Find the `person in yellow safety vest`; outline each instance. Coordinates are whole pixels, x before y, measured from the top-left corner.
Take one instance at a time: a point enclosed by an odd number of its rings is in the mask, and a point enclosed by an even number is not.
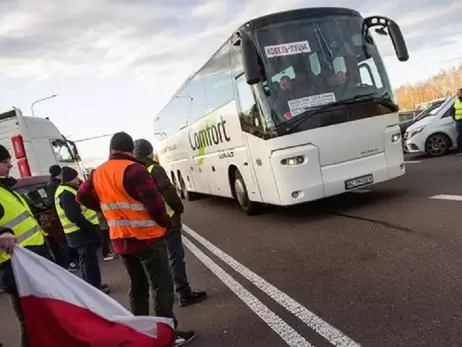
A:
[[[26,200],[11,189],[17,182],[17,180],[9,176],[10,170],[12,168],[11,157],[8,151],[4,146],[0,145],[0,256],[0,289],[8,294],[18,321],[20,330],[20,347],[29,347],[26,330],[24,323],[24,318],[16,285],[11,264],[11,255],[16,245],[24,247],[46,258],[51,260],[50,253],[45,241],[46,234],[34,217]]]
[[[153,147],[150,142],[144,139],[140,139],[135,141],[134,155],[137,160],[145,164],[156,184],[164,200],[167,212],[171,218],[172,222],[172,227],[167,230],[166,237],[170,266],[171,271],[175,285],[175,289],[180,299],[180,307],[188,306],[202,301],[207,298],[207,293],[203,291],[201,292],[192,292],[186,272],[186,266],[184,260],[184,249],[182,241],[182,228],[181,215],[184,211],[184,207],[180,197],[178,195],[166,172],[158,162],[154,160],[154,152]]]
[[[455,100],[453,108],[453,117],[456,123],[457,137],[457,155],[462,155],[462,88],[457,90],[457,97]]]
[[[62,167],[62,182],[58,187],[55,193],[55,207],[66,237],[71,248],[77,249],[79,256],[79,260],[82,277],[86,282],[101,290],[106,293],[110,293],[107,284],[102,284],[100,268],[97,253],[97,247],[100,243],[99,234],[100,234],[98,217],[95,211],[93,211],[79,204],[76,200],[76,196],[80,181],[78,177],[78,172],[70,167]]]

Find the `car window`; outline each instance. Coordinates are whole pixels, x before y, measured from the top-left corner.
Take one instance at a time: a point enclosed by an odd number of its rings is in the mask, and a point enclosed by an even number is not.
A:
[[[46,187],[47,183],[41,183],[37,184],[25,186],[23,186],[14,190],[21,195],[28,203],[31,209],[34,214],[48,210],[53,208],[52,202],[48,199],[46,192]]]

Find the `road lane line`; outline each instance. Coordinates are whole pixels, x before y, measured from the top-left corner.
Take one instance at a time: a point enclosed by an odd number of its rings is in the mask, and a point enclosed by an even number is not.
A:
[[[408,161],[404,161],[405,164],[417,164],[423,162],[421,161],[412,160]]]
[[[289,296],[243,265],[190,228],[183,224],[183,230],[190,236],[200,243],[237,272],[252,283],[279,304],[332,344],[338,347],[360,347],[361,345],[313,313]]]
[[[441,194],[443,195],[436,195],[429,198],[430,199],[444,200],[457,201],[462,201],[462,195],[447,195]]]
[[[230,275],[226,272],[209,257],[194,245],[187,237],[183,237],[183,242],[186,247],[207,267],[240,299],[256,314],[274,331],[290,346],[297,347],[314,347],[309,342],[271,310]]]

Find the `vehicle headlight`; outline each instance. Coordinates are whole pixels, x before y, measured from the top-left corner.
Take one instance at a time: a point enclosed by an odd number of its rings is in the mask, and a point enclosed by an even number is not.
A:
[[[422,126],[410,132],[410,134],[408,138],[411,138],[418,134],[424,130],[425,126]]]
[[[281,160],[281,164],[283,165],[294,166],[302,164],[306,161],[305,160],[304,156],[294,156],[296,157],[285,158]]]
[[[392,142],[396,142],[400,140],[401,136],[401,133],[394,133],[391,137]]]

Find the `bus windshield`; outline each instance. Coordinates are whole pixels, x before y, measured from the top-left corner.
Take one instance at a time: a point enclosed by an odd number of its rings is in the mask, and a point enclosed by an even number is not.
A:
[[[389,102],[394,103],[393,94],[384,65],[372,38],[368,35],[364,45],[361,32],[363,19],[358,16],[336,15],[319,18],[312,18],[272,24],[256,30],[254,34],[262,59],[265,74],[263,84],[268,105],[271,110],[271,118],[268,123],[278,126],[312,108],[336,102],[360,98],[366,95],[374,95],[387,98]],[[322,121],[314,116],[310,123],[311,128],[323,126]],[[364,117],[374,116],[365,113]],[[370,56],[366,57],[365,48]]]

